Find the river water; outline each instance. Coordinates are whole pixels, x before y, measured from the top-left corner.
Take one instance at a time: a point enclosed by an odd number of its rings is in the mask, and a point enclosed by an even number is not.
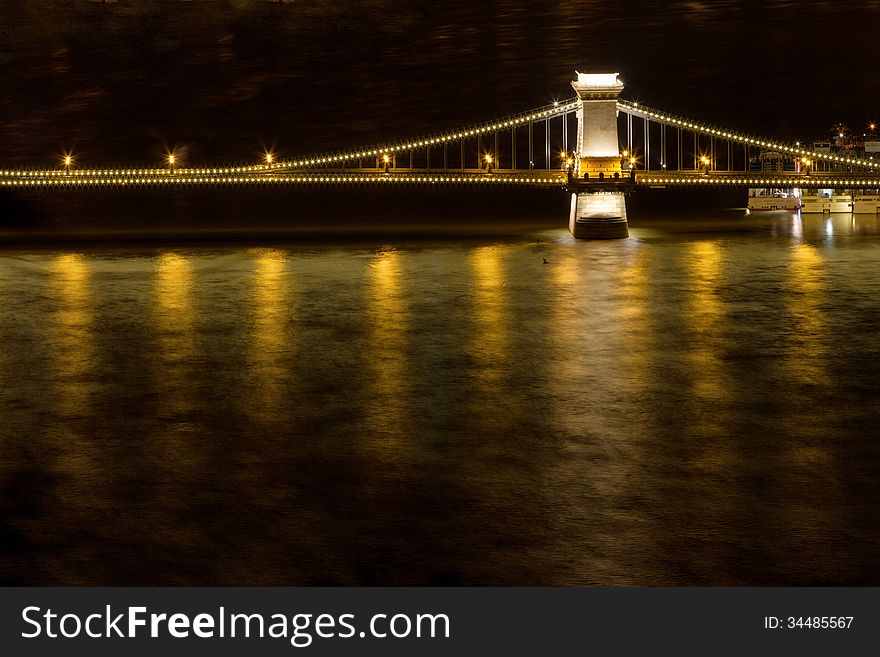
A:
[[[454,190],[294,196],[214,190],[167,196],[134,191],[2,195],[0,204],[0,582],[11,584],[879,584],[880,524],[878,360],[880,228],[876,217],[744,216],[692,198],[632,197],[630,240],[577,242],[564,230],[567,202],[531,190],[503,199]],[[254,162],[269,148],[284,158],[452,129],[570,97],[574,70],[620,71],[627,99],[756,136],[808,143],[842,120],[857,135],[879,117],[880,91],[867,67],[880,56],[877,0],[822,2],[522,0],[385,2],[165,2],[0,2],[0,168],[57,167],[62,153],[72,152],[77,167],[157,166],[172,148],[185,166]],[[148,228],[163,238],[112,244],[105,233]],[[209,242],[173,233],[182,228],[228,239]],[[75,243],[56,241],[79,230]]]
[[[629,241],[576,242],[560,223],[497,238],[457,237],[351,243],[229,244],[182,248],[44,246],[3,250],[0,259],[0,578],[7,584],[542,584],[565,585],[878,584],[880,502],[876,339],[880,322],[878,218],[706,211],[690,219],[634,217]]]

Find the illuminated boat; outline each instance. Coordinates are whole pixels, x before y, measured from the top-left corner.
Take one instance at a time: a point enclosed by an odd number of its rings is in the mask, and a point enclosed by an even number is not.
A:
[[[749,211],[794,211],[801,207],[801,197],[799,189],[773,189],[754,188],[749,189],[748,204]]]
[[[801,207],[801,193],[799,189],[791,188],[750,188],[748,196],[748,210],[753,211],[795,211]],[[757,171],[769,173],[785,173],[797,171],[797,165],[794,160],[777,152],[765,151],[751,161],[749,167],[751,171]]]
[[[801,213],[851,213],[853,210],[853,199],[851,193],[835,193],[831,190],[819,190],[819,194],[803,195],[801,198]]]
[[[870,194],[862,193],[857,195],[853,199],[853,213],[858,214],[877,214],[880,210],[880,195],[876,194]]]

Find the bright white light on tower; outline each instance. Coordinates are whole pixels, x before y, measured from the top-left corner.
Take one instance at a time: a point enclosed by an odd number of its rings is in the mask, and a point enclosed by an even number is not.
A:
[[[578,80],[578,86],[595,87],[611,87],[619,85],[618,77],[619,73],[583,73],[577,72]]]

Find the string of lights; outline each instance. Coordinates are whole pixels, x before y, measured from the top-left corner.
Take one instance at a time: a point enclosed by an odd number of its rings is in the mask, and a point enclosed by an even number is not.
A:
[[[163,168],[79,170],[71,169],[71,160],[66,156],[64,169],[22,170],[0,170],[0,177],[54,176],[69,175],[97,175],[101,176],[134,175],[147,176],[159,178],[171,174],[225,175],[247,173],[264,173],[288,169],[323,168],[372,157],[378,158],[398,152],[439,145],[491,133],[501,129],[511,129],[537,121],[552,118],[575,111],[577,99],[570,99],[490,122],[477,124],[464,128],[411,139],[390,142],[383,145],[321,153],[301,157],[297,159],[276,159],[272,153],[266,153],[265,163],[214,168],[177,168],[173,153],[166,157],[167,167]]]
[[[0,169],[0,186],[45,186],[47,180],[57,180],[60,186],[69,186],[77,180],[92,184],[162,184],[173,181],[178,185],[183,181],[244,183],[243,175],[275,175],[292,169],[303,171],[344,166],[348,162],[372,158],[383,161],[387,169],[391,156],[398,152],[432,147],[492,133],[505,129],[514,129],[534,122],[547,120],[574,112],[578,106],[577,98],[572,98],[528,111],[460,129],[369,147],[320,153],[293,159],[276,158],[271,152],[265,154],[265,163],[236,166],[191,168],[181,167],[173,152],[166,156],[166,166],[151,168],[75,168],[75,161],[69,153],[63,157],[63,169]],[[728,140],[733,143],[782,152],[799,158],[803,161],[820,160],[873,169],[878,164],[874,161],[820,152],[777,141],[758,138],[702,123],[647,107],[633,101],[618,100],[617,107],[619,111],[679,129]],[[276,182],[300,183],[300,178],[272,178]],[[33,180],[35,185],[28,185],[27,180]],[[316,179],[309,182],[322,182]]]
[[[846,157],[802,148],[799,144],[792,145],[776,141],[758,138],[701,123],[643,106],[637,102],[618,100],[618,109],[629,114],[661,123],[677,128],[715,137],[726,139],[732,142],[781,152],[797,157],[815,160],[821,160],[870,168],[877,167],[877,162],[858,158]]]
[[[558,187],[566,185],[566,176],[560,172],[527,175],[495,173],[488,175],[480,172],[460,174],[407,173],[394,174],[370,173],[358,173],[340,174],[333,173],[311,174],[304,173],[265,175],[242,174],[234,175],[195,175],[185,174],[159,178],[135,175],[101,175],[70,177],[30,177],[0,180],[0,187],[16,188],[86,187],[91,186],[162,186],[269,185],[273,186],[282,185],[408,184],[421,185],[446,185],[453,184]]]

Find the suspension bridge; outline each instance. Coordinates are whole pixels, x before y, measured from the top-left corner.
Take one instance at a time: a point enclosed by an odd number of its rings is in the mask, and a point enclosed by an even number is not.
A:
[[[362,185],[385,186],[517,186],[567,189],[571,194],[569,228],[576,237],[597,238],[624,237],[628,234],[625,195],[637,187],[713,186],[755,188],[846,189],[880,189],[879,161],[817,150],[756,135],[749,135],[659,110],[619,97],[624,87],[617,73],[578,73],[572,84],[575,97],[520,113],[458,129],[362,147],[323,152],[296,158],[276,159],[268,153],[265,161],[234,166],[192,168],[178,165],[172,152],[161,168],[86,168],[76,166],[69,155],[58,169],[0,169],[0,189],[127,188],[247,186],[295,186],[318,187]],[[778,153],[797,163],[794,171],[754,171],[751,162],[767,151]]]

